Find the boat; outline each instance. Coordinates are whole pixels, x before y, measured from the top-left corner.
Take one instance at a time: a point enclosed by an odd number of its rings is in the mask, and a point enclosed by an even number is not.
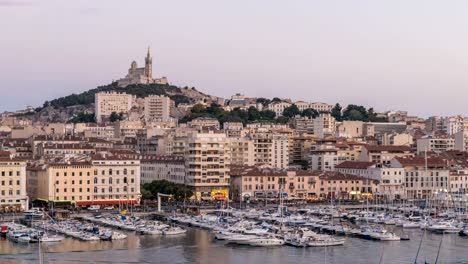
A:
[[[312,239],[310,239],[307,245],[313,247],[333,246],[335,246],[344,245],[345,241],[345,239],[343,238],[336,238],[329,236],[321,236],[317,237],[312,237]]]
[[[179,227],[171,227],[167,229],[164,229],[162,232],[162,234],[167,236],[170,235],[177,235],[184,234],[188,231],[184,229]]]
[[[400,241],[401,239],[400,237],[391,232],[388,232],[381,234],[379,238],[382,241]]]
[[[46,235],[44,235],[39,238],[40,242],[46,243],[51,242],[60,242],[65,239],[64,238],[63,236],[55,235],[50,235],[52,236]]]
[[[285,241],[274,237],[267,237],[263,238],[256,238],[251,240],[247,242],[248,245],[255,246],[269,247],[274,246],[280,246],[285,244]]]

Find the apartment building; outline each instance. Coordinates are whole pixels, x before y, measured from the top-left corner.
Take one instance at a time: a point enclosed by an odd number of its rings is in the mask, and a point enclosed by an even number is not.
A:
[[[135,96],[124,93],[110,92],[99,92],[101,93],[96,93],[95,98],[95,112],[96,122],[100,123],[111,115],[113,112],[117,114],[122,113],[128,113],[132,107]]]
[[[319,199],[328,199],[332,198],[339,199],[356,199],[378,190],[378,181],[368,180],[356,175],[344,174],[337,172],[328,172],[297,170],[283,170],[256,166],[248,168],[243,167],[239,168],[233,167],[231,173],[231,190],[233,199],[238,200],[241,198],[244,200],[269,199],[282,197],[289,198],[308,199],[312,198]]]
[[[164,180],[179,184],[185,184],[186,176],[186,166],[184,157],[176,156],[143,156],[140,161],[141,167],[141,184],[150,183],[159,180]]]
[[[433,198],[437,192],[448,190],[450,186],[450,172],[445,161],[441,158],[435,157],[423,158],[425,157],[397,157],[391,160],[390,167],[393,168],[400,168],[404,169],[405,175],[405,184],[408,199],[418,199]]]
[[[362,149],[360,155],[358,159],[360,161],[364,161],[373,162],[379,164],[386,165],[390,164],[390,161],[396,157],[413,157],[414,154],[409,146],[384,145],[365,145]]]
[[[201,117],[194,119],[186,124],[188,127],[200,130],[207,129],[213,129],[218,130],[220,129],[220,125],[219,121],[215,118],[204,117]]]
[[[417,150],[418,154],[420,154],[426,152],[434,152],[438,153],[448,151],[455,150],[455,139],[452,138],[438,137],[427,136],[416,140],[417,146]]]
[[[468,129],[466,130],[460,131],[455,134],[454,139],[454,149],[458,151],[463,151],[468,152]]]
[[[170,116],[170,111],[171,101],[169,97],[156,95],[151,95],[144,98],[144,117],[146,121],[159,120],[164,121],[169,120]]]
[[[197,200],[210,199],[221,196],[228,197],[229,181],[230,152],[229,141],[224,133],[216,133],[212,132],[206,133],[199,133],[195,132],[188,135],[186,149],[186,163],[187,171],[186,182],[194,191]]]
[[[18,159],[14,159],[7,157],[2,156],[0,159],[0,212],[15,212],[29,209],[28,208],[28,197],[26,191],[26,161]]]
[[[68,202],[77,206],[100,205],[110,205],[133,204],[139,203],[140,197],[140,162],[138,159],[106,153],[106,154],[91,155],[91,159],[82,161],[78,160],[63,160],[55,162],[49,162],[42,165],[38,165],[27,168],[28,178],[28,191],[32,200],[39,199],[50,201]]]
[[[314,119],[314,126],[313,124],[314,130],[314,135],[321,138],[327,137],[336,135],[335,134],[336,129],[336,125],[335,118],[329,113],[321,113],[318,117]]]
[[[244,200],[249,200],[270,198],[278,198],[281,192],[284,197],[291,197],[306,198],[316,196],[315,185],[318,176],[317,172],[301,170],[284,170],[262,166],[257,166],[253,167],[232,167],[231,172],[231,194],[233,199],[238,200],[241,198]]]
[[[344,121],[336,125],[337,132],[337,136],[339,137],[352,138],[356,138],[363,137],[364,135],[364,122],[360,121]]]
[[[292,122],[293,126],[298,134],[314,134],[314,119],[307,117],[295,116],[292,120]]]
[[[351,174],[363,177],[364,178],[379,181],[378,190],[374,193],[390,200],[397,199],[406,199],[405,176],[405,172],[403,168],[392,168],[385,166],[378,165],[372,162],[352,161],[346,161],[334,167],[336,171],[346,174]]]
[[[285,102],[281,101],[283,102],[274,102],[269,104],[267,108],[272,111],[275,112],[276,116],[276,117],[284,115],[283,114],[284,110],[292,105],[291,103]]]
[[[242,166],[254,166],[255,162],[254,141],[248,138],[243,137],[239,138],[233,137],[228,139],[230,150],[230,159],[231,157],[230,163],[231,165]]]

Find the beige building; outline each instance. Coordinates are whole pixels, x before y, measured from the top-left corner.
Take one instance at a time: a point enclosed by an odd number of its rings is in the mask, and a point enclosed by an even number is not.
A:
[[[219,193],[226,199],[228,196],[229,183],[230,151],[229,141],[224,133],[216,133],[212,132],[206,133],[195,133],[190,134],[187,139],[186,152],[185,152],[187,172],[186,182],[194,191],[195,195],[198,200],[203,199],[211,199]]]
[[[252,133],[248,136],[253,140],[254,146],[254,160],[255,164],[260,165],[268,165],[275,168],[280,168],[284,169],[289,167],[289,139],[287,135],[277,133],[263,132],[258,132],[256,133]]]
[[[101,92],[96,94],[95,95],[95,113],[96,121],[99,123],[103,122],[103,120],[109,118],[112,113],[120,114],[118,113],[128,113],[132,107],[135,96],[124,93],[110,92]]]
[[[360,155],[358,159],[359,161],[363,161],[374,162],[374,163],[386,165],[390,164],[390,161],[396,157],[413,157],[414,154],[409,146],[384,145],[367,145],[362,148]]]
[[[231,165],[242,166],[253,166],[255,163],[255,159],[254,144],[253,140],[246,138],[237,138],[232,137],[228,138],[230,149],[230,156],[231,160],[230,161]]]
[[[26,191],[26,162],[22,160],[17,159],[13,159],[6,157],[0,157],[0,212],[7,212],[27,210],[28,208],[28,199]]]
[[[378,181],[368,180],[362,177],[354,175],[335,172],[328,172],[297,170],[283,170],[260,167],[237,167],[232,169],[231,174],[231,193],[233,199],[238,200],[242,197],[243,200],[272,199],[279,198],[280,194],[285,198],[310,199],[328,199],[332,198],[341,199],[357,199],[362,198],[362,194],[378,192]]]
[[[140,197],[140,161],[134,158],[107,154],[93,155],[90,161],[72,161],[74,160],[46,163],[48,164],[28,168],[28,191],[32,200],[39,199],[43,199],[49,201],[57,201],[74,203],[78,206],[99,205],[110,205],[133,204],[139,203]]]
[[[411,134],[407,133],[391,133],[389,134],[385,133],[381,135],[382,141],[382,145],[404,145],[408,146],[413,145],[413,137]]]
[[[338,124],[337,125],[337,137],[354,138],[363,137],[364,135],[364,122],[360,121],[344,121]]]
[[[145,120],[150,121],[156,120],[165,121],[169,120],[170,116],[170,109],[171,101],[169,97],[156,95],[151,95],[149,96],[144,98],[144,103],[145,107],[144,110],[144,114]]]

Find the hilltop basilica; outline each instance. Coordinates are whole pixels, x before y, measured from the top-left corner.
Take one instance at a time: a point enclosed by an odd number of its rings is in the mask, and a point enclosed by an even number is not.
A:
[[[118,80],[118,87],[125,87],[129,85],[136,84],[150,84],[154,83],[159,84],[169,84],[166,77],[157,78],[153,79],[152,74],[152,58],[150,52],[150,48],[148,47],[147,55],[145,59],[145,66],[142,68],[138,68],[136,61],[132,62],[127,75],[123,78]]]

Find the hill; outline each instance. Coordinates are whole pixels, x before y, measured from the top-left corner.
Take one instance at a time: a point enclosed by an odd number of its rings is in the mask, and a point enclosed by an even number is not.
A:
[[[124,88],[117,86],[117,82],[106,85],[77,94],[73,94],[48,101],[45,102],[42,107],[36,109],[34,113],[22,117],[31,119],[35,122],[68,122],[79,117],[78,121],[89,121],[94,111],[95,94],[101,92],[107,92],[112,91],[119,92],[123,92],[134,95],[138,98],[143,98],[149,95],[164,95],[169,97],[174,101],[176,106],[182,103],[194,103],[202,101],[209,102],[215,102],[218,98],[200,92],[194,88],[183,87],[183,88],[171,85],[155,84],[147,84],[131,85]],[[177,109],[171,109],[171,111],[177,111]]]

